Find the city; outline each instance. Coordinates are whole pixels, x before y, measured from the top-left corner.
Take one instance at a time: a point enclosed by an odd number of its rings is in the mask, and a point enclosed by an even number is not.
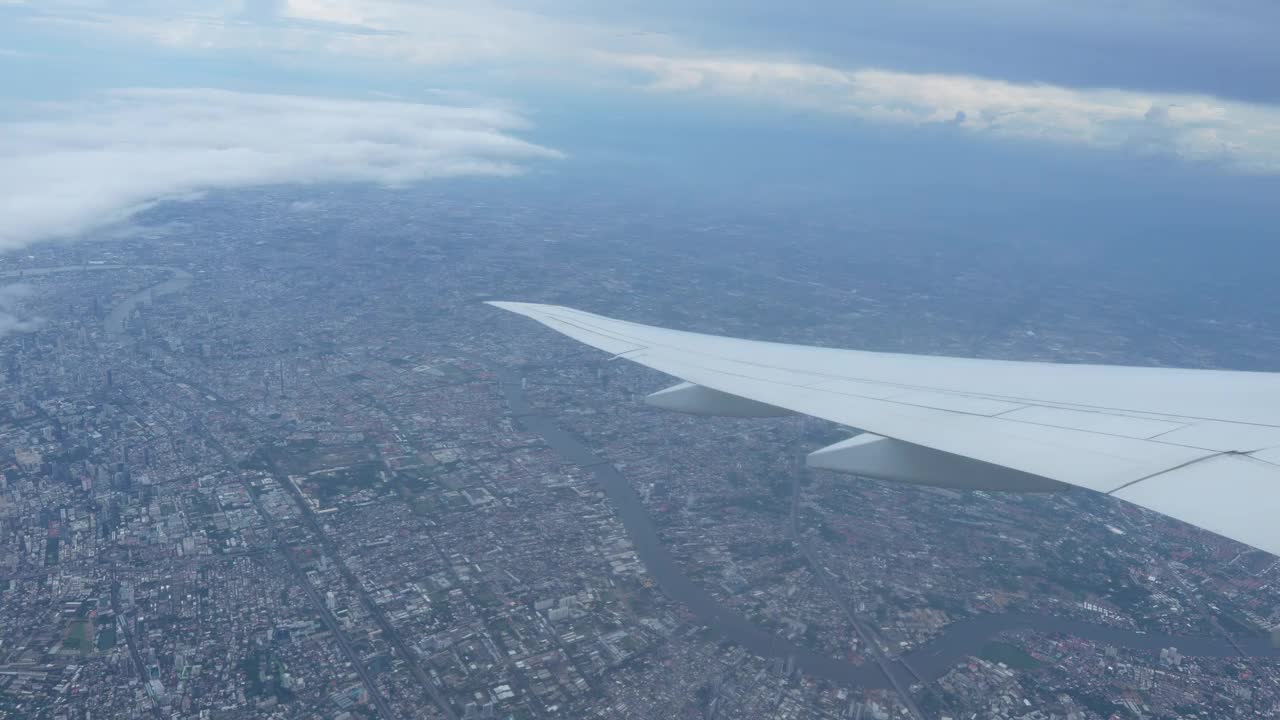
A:
[[[802,456],[849,433],[817,419],[711,420],[664,413],[638,402],[670,379],[618,362],[482,304],[487,298],[562,302],[629,319],[718,333],[847,347],[1051,360],[1265,367],[1279,326],[1269,305],[1208,328],[1127,290],[1107,272],[1046,279],[990,246],[879,244],[872,229],[834,217],[857,249],[841,261],[800,237],[780,244],[771,214],[714,208],[621,209],[587,187],[554,202],[519,185],[504,189],[279,188],[221,192],[148,210],[139,222],[160,235],[34,246],[0,256],[4,282],[22,288],[5,307],[34,325],[0,339],[0,718],[80,718],[999,718],[1051,719],[1271,717],[1280,712],[1280,655],[1269,634],[1280,618],[1277,558],[1143,510],[1085,493],[1014,495],[904,486],[808,470]]]

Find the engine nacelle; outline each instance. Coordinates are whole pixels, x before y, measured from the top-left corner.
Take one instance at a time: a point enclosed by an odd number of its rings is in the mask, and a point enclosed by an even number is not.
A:
[[[930,486],[961,489],[1022,492],[1048,492],[1066,489],[1071,486],[1047,478],[937,450],[868,433],[865,433],[810,453],[805,463],[810,467],[884,480]]]
[[[664,409],[697,415],[752,418],[777,417],[794,414],[788,410],[746,398],[718,391],[688,382],[684,382],[669,388],[648,395],[645,399],[646,404]]]

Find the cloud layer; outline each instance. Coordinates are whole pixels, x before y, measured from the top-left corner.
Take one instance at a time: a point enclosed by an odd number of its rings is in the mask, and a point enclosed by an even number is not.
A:
[[[41,105],[25,118],[0,124],[0,252],[46,239],[79,235],[93,228],[123,220],[157,201],[210,189],[251,185],[306,182],[371,182],[395,185],[433,178],[482,175],[499,176],[518,174],[531,162],[560,157],[558,152],[517,138],[512,134],[528,126],[520,116],[503,109],[240,93],[205,89],[131,89],[110,91],[79,102]]]
[[[844,114],[871,121],[906,124],[950,124],[971,132],[1003,137],[1171,154],[1190,160],[1219,163],[1244,172],[1280,173],[1280,107],[1221,100],[1207,96],[1104,89],[1075,89],[1043,84],[1021,84],[970,76],[908,73],[872,69],[846,70],[815,64],[737,58],[602,54],[601,59],[647,75],[650,90],[750,97],[826,112]]]
[[[27,17],[31,24],[75,28],[77,32],[136,39],[187,57],[256,56],[323,69],[327,63],[347,67],[356,59],[374,68],[431,67],[447,78],[447,71],[467,68],[468,83],[497,82],[505,94],[543,85],[558,91],[575,85],[582,92],[636,88],[709,97],[734,96],[875,122],[907,125],[950,124],[959,132],[1018,141],[1083,145],[1126,153],[1158,153],[1239,171],[1280,175],[1280,100],[1269,82],[1233,89],[1227,81],[1271,65],[1236,58],[1257,55],[1270,18],[1280,19],[1272,2],[1244,0],[1224,9],[1190,0],[1172,0],[1160,9],[1145,0],[1083,0],[1068,7],[1043,0],[909,0],[869,3],[856,9],[828,0],[797,7],[758,0],[711,0],[692,4],[661,0],[636,5],[591,3],[586,0],[480,0],[470,3],[435,0],[232,0],[214,5],[187,0],[63,0]],[[1198,55],[1187,48],[1226,52],[1208,79],[1182,84],[1189,70],[1153,58]],[[1031,60],[1048,57],[1085,73],[1064,72]],[[1000,48],[1016,40],[1030,50],[1002,56]],[[1147,68],[1161,77],[1135,77],[1124,69]],[[843,51],[821,50],[830,31]],[[749,29],[765,28],[771,40],[764,44]],[[757,47],[733,51],[713,49],[708,39],[724,47]],[[1127,50],[1110,47],[1113,42],[1139,44]],[[961,38],[967,48],[945,50]],[[910,49],[904,56],[883,43]]]
[[[567,58],[582,49],[661,53],[663,45],[681,44],[689,51],[725,49],[759,57],[785,55],[845,68],[887,67],[906,72],[941,72],[1074,87],[1109,87],[1214,95],[1249,101],[1280,102],[1280,53],[1274,52],[1273,28],[1280,22],[1280,5],[1271,0],[1232,0],[1224,4],[1196,0],[896,0],[808,0],[800,4],[769,0],[657,0],[605,3],[588,0],[228,0],[48,0],[14,16],[45,23],[133,37],[177,49],[285,50],[294,57],[331,52],[435,65],[494,62],[516,58],[525,63]]]
[[[179,1],[159,10],[157,0],[128,0],[133,12],[84,11],[46,16],[181,49],[264,51],[316,58],[380,60],[396,66],[487,67],[487,72],[534,81],[550,77],[586,88],[633,85],[639,72],[642,87],[661,91],[754,98],[890,124],[950,123],[968,132],[1021,140],[1058,142],[1149,153],[1163,153],[1247,172],[1280,173],[1280,104],[1231,100],[1197,92],[1166,92],[1142,88],[1170,86],[1164,81],[1113,89],[1033,82],[987,72],[997,69],[958,61],[899,57],[886,49],[882,56],[910,67],[982,67],[980,74],[887,70],[874,59],[857,53],[820,53],[827,61],[801,60],[763,50],[730,53],[697,47],[699,28],[725,28],[728,38],[750,38],[747,27],[766,27],[799,47],[822,47],[823,28],[838,27],[844,40],[880,31],[918,49],[941,47],[935,41],[966,33],[918,34],[933,26],[925,18],[987,29],[973,37],[1040,38],[1035,55],[1054,55],[1078,64],[1092,56],[1078,48],[1085,37],[1102,42],[1123,28],[1126,37],[1148,37],[1162,47],[1257,47],[1259,22],[1280,15],[1261,0],[1245,0],[1233,10],[1208,9],[1192,0],[1175,0],[1161,13],[1144,0],[1114,3],[1085,0],[1066,9],[1046,0],[966,0],[957,4],[936,0],[872,3],[855,11],[825,0],[801,8],[754,0],[676,3],[671,0],[643,4],[643,10],[576,0],[491,0],[460,5],[439,0],[269,0],[249,14],[241,1],[212,9]],[[1081,78],[1116,77],[1122,85],[1119,55]],[[665,17],[683,35],[638,31]],[[1039,66],[1022,60],[1006,63],[1005,70]],[[984,58],[998,49],[979,48]]]
[[[648,0],[642,3],[594,3],[591,16],[624,24],[660,27],[677,32],[704,48],[732,48],[760,58],[784,54],[843,68],[877,67],[909,72],[983,76],[1023,83],[1040,82],[1069,87],[1119,87],[1135,90],[1205,94],[1251,101],[1280,102],[1280,53],[1275,52],[1274,28],[1280,25],[1280,4],[1270,0],[1071,0],[813,0],[791,3],[763,0]],[[587,0],[505,0],[555,9]]]

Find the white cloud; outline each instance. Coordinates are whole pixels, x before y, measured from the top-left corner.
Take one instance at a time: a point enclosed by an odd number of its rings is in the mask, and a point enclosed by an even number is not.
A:
[[[48,10],[31,17],[30,21],[134,38],[161,46],[187,50],[273,51],[308,56],[343,56],[421,65],[466,65],[501,61],[540,62],[578,60],[586,49],[630,47],[620,44],[626,31],[610,26],[562,18],[480,0],[464,3],[434,0],[281,0],[269,18],[252,21],[239,9],[175,0],[160,5],[144,0],[131,0],[121,6],[85,6],[54,2]]]
[[[284,0],[282,11],[283,15],[318,21],[354,25],[368,25],[374,22],[374,18],[381,14],[376,5],[366,5],[340,0]]]
[[[520,173],[528,162],[560,157],[556,151],[518,139],[512,133],[527,127],[520,116],[503,109],[240,93],[202,89],[131,89],[110,91],[76,103],[42,105],[25,119],[0,123],[0,251],[44,239],[78,235],[90,229],[123,219],[157,201],[209,189],[276,183],[347,181],[402,184],[425,179],[469,175],[510,175]]]
[[[268,22],[248,22],[236,2],[220,7],[183,0],[128,0],[129,13],[88,0],[78,0],[80,9],[42,16],[45,21],[69,22],[187,50],[274,51],[291,62],[299,58],[358,58],[401,65],[485,67],[491,74],[579,83],[583,88],[630,85],[639,72],[648,90],[752,98],[877,122],[904,124],[948,123],[965,131],[1004,138],[1169,154],[1250,172],[1280,173],[1280,106],[1223,100],[1211,96],[1019,83],[966,75],[898,72],[883,69],[833,66],[753,55],[721,56],[662,33],[637,33],[634,28],[580,19],[551,2],[528,0],[480,0],[464,3],[436,0],[274,0]],[[986,11],[1014,12],[1014,5],[1003,0],[977,0]]]
[[[331,53],[392,60],[423,65],[460,64],[515,60],[521,62],[571,61],[580,57],[585,48],[605,47],[606,38],[617,34],[617,29],[555,17],[479,0],[469,3],[389,0],[286,0],[280,16],[290,20],[328,23],[365,32],[330,32],[324,40],[324,50]]]
[[[1243,171],[1280,173],[1280,107],[1228,101],[1206,96],[1103,89],[1075,89],[1043,84],[1021,84],[969,76],[906,73],[873,69],[845,70],[814,64],[740,58],[716,58],[602,53],[600,60],[647,75],[649,90],[750,97],[879,122],[907,124],[949,123],[970,131],[1004,137],[1171,153],[1187,159],[1221,162]]]
[[[22,318],[17,310],[22,300],[33,294],[33,288],[29,285],[19,283],[0,287],[0,339],[14,332],[29,332],[36,329],[41,323],[40,318]]]

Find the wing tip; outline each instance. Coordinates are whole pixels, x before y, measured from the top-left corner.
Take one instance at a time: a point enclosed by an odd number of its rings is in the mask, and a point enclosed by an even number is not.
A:
[[[573,308],[557,305],[512,301],[490,300],[483,302],[488,305],[542,322],[553,320],[558,320],[567,315],[583,314]]]
[[[537,315],[539,311],[547,309],[549,306],[530,303],[511,301],[489,300],[491,301],[484,301],[485,304],[510,312],[530,317]]]

